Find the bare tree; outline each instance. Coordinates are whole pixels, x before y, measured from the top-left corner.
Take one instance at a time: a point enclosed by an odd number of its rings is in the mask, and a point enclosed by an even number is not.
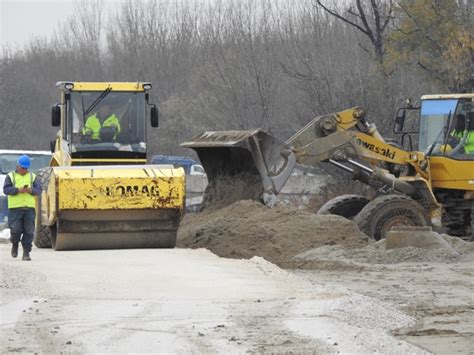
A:
[[[345,14],[333,8],[331,9],[320,0],[316,0],[316,4],[325,11],[339,20],[358,30],[368,38],[373,47],[376,60],[382,64],[385,52],[384,45],[384,36],[388,26],[393,17],[393,10],[394,4],[393,0],[371,0],[367,1],[361,0],[355,0],[355,6],[353,3],[346,9]]]
[[[52,38],[38,38],[19,49],[2,49],[0,56],[0,116],[3,123],[0,138],[4,145],[20,148],[46,149],[56,132],[50,125],[50,106],[58,100],[54,83],[61,80],[96,81],[151,81],[155,85],[150,98],[159,105],[162,115],[159,130],[148,130],[151,152],[191,154],[179,148],[179,143],[204,130],[263,128],[284,139],[316,115],[340,110],[357,105],[367,109],[371,120],[385,133],[390,132],[391,118],[399,100],[408,96],[415,97],[429,89],[429,80],[418,76],[409,65],[402,63],[389,74],[382,73],[377,61],[371,60],[374,51],[364,51],[359,45],[370,32],[375,40],[382,38],[381,52],[384,56],[384,34],[393,27],[388,24],[392,1],[359,0],[345,12],[326,7],[361,28],[357,31],[348,23],[343,24],[313,0],[285,2],[241,0],[217,1],[187,0],[165,1],[147,0],[122,2],[113,18],[104,19],[101,11],[102,1],[86,2],[81,0],[73,17],[67,19]],[[22,131],[26,139],[20,143],[11,132]],[[374,5],[379,15],[374,15]]]

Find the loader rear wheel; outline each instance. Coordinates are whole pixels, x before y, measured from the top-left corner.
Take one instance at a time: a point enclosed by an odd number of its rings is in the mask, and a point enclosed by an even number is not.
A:
[[[51,227],[43,225],[41,224],[42,218],[41,201],[42,197],[41,194],[38,198],[38,204],[36,224],[35,235],[33,243],[38,248],[52,248],[51,235]],[[39,170],[36,175],[39,180],[41,186],[43,191],[47,191],[47,189],[52,171],[52,167],[47,167]]]
[[[373,239],[378,240],[385,238],[388,231],[395,226],[430,226],[431,224],[429,216],[423,207],[417,202],[407,196],[401,195],[394,195],[392,194],[378,197],[369,202],[359,213],[353,220],[356,223],[360,230]]]
[[[338,196],[328,201],[318,210],[317,214],[331,214],[338,215],[344,217],[348,219],[352,219],[369,203],[369,199],[363,196],[347,194],[348,195],[344,195]]]

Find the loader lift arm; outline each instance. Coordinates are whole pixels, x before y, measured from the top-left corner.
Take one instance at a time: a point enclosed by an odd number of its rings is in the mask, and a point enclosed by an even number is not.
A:
[[[223,184],[227,185],[237,177],[246,181],[249,186],[261,181],[261,189],[251,189],[258,192],[246,197],[257,199],[261,196],[266,204],[273,204],[275,194],[279,193],[292,173],[296,163],[315,165],[321,162],[330,163],[352,174],[354,178],[379,189],[384,188],[412,196],[418,194],[413,185],[399,179],[380,167],[382,162],[400,166],[410,166],[423,180],[428,178],[420,163],[425,159],[421,152],[408,152],[386,143],[374,125],[367,122],[364,112],[359,106],[339,112],[316,117],[287,140],[283,142],[259,130],[249,131],[234,131],[206,132],[194,137],[192,141],[181,145],[194,149],[197,153],[208,175],[209,183],[207,194],[216,195],[215,189],[221,190],[219,185]],[[357,160],[365,161],[369,166],[363,164]]]

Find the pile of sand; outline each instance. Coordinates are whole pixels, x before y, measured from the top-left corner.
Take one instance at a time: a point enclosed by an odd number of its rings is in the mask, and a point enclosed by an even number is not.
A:
[[[283,206],[279,206],[271,209],[257,202],[251,201],[239,201],[217,211],[206,211],[195,214],[188,214],[181,224],[178,234],[177,246],[189,248],[205,248],[222,257],[235,258],[250,258],[254,256],[259,256],[282,267],[289,268],[298,267],[302,262],[293,260],[297,254],[326,245],[343,245],[349,249],[362,247],[368,244],[368,238],[350,221],[342,217],[331,215],[318,215],[305,211]]]
[[[263,189],[262,182],[260,176],[258,175],[243,172],[232,176],[226,175],[220,175],[210,180],[205,191],[201,208],[202,211],[215,211],[242,200],[260,201],[262,199]]]
[[[385,240],[374,242],[359,230],[353,222],[335,215],[318,215],[305,211],[286,206],[280,206],[269,208],[256,201],[245,200],[236,202],[226,207],[216,210],[206,210],[200,213],[187,215],[181,224],[178,234],[177,246],[188,248],[205,248],[222,257],[233,258],[249,258],[259,256],[283,268],[322,269],[334,269],[358,267],[362,264],[395,264],[405,262],[455,262],[470,259],[474,253],[474,244],[455,237],[433,233],[433,238],[438,240],[438,245],[434,244],[425,248],[410,246],[387,249]]]
[[[356,249],[348,249],[341,245],[325,246],[304,252],[296,256],[295,260],[300,261],[305,268],[316,268],[320,265],[329,262],[351,262],[373,264],[396,264],[404,262],[441,262],[445,263],[454,262],[471,259],[474,252],[474,243],[467,242],[457,237],[454,237],[444,234],[440,236],[433,231],[434,236],[442,238],[446,243],[446,247],[430,248],[420,248],[411,246],[386,250],[385,240],[381,240],[370,244],[362,248]]]

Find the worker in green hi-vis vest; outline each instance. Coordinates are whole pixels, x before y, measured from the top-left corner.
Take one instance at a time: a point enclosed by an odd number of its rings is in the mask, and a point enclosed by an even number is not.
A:
[[[35,174],[28,171],[31,163],[30,159],[27,155],[23,155],[18,158],[16,170],[7,174],[4,182],[3,193],[8,196],[8,225],[10,229],[10,240],[12,244],[11,255],[13,258],[17,258],[19,243],[21,242],[23,249],[23,260],[30,261],[31,259],[30,254],[34,237],[35,228],[36,206],[35,196],[39,196],[42,190],[39,182]]]
[[[463,114],[457,114],[455,123],[454,128],[450,133],[450,144],[453,149],[459,142],[463,142],[463,145],[459,151],[453,153],[468,154],[474,154],[474,117],[473,112],[469,112],[467,117]]]
[[[82,131],[83,139],[84,143],[114,142],[121,131],[120,120],[114,113],[111,113],[110,106],[106,104],[100,108],[100,110],[87,118],[85,125]]]

